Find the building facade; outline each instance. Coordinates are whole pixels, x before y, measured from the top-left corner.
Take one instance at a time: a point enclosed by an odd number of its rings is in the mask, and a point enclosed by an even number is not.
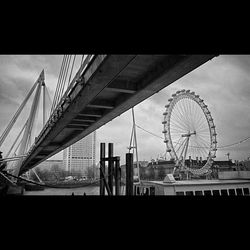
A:
[[[84,138],[80,140],[64,150],[63,153],[63,168],[71,174],[79,174],[84,175],[89,167],[95,166],[96,160],[96,131],[95,131]]]

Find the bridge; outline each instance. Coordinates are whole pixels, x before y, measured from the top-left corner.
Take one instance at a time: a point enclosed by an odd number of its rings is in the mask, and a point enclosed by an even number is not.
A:
[[[195,69],[215,57],[215,55],[92,55],[82,65],[70,84],[68,88],[52,112],[50,117],[25,157],[15,171],[15,175],[21,175],[57,153],[81,139],[123,113]]]

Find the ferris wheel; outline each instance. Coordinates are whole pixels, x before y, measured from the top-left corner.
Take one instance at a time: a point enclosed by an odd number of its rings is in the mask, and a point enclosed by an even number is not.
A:
[[[207,106],[199,96],[189,90],[181,90],[174,93],[165,107],[166,111],[163,113],[164,117],[163,123],[164,127],[163,132],[165,138],[164,142],[166,143],[167,151],[170,155],[171,159],[174,160],[177,168],[188,171],[195,175],[202,175],[210,173],[213,160],[216,156],[217,147],[216,134],[214,122],[210,112]]]

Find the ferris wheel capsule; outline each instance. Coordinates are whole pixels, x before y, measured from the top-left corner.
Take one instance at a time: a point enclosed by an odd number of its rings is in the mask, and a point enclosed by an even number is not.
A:
[[[168,112],[164,112],[163,114],[164,116],[168,114]]]
[[[190,91],[191,90],[186,90],[186,93],[189,93]]]
[[[170,102],[174,99],[172,98],[168,99],[168,101]]]
[[[162,120],[162,124],[167,124],[167,121],[165,119],[163,122]]]

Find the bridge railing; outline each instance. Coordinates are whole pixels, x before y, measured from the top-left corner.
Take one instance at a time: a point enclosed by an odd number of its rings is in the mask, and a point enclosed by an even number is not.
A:
[[[27,153],[27,156],[31,155],[30,154],[36,146],[37,143],[41,138],[44,134],[46,130],[47,134],[49,131],[48,127],[52,127],[53,125],[61,115],[63,110],[62,107],[65,103],[70,102],[69,97],[70,95],[78,84],[79,83],[84,79],[80,79],[84,74],[95,59],[98,55],[88,55],[83,62],[66,90],[64,94],[56,106],[45,125],[39,134],[35,139],[35,141]],[[107,55],[103,55],[104,57]]]

